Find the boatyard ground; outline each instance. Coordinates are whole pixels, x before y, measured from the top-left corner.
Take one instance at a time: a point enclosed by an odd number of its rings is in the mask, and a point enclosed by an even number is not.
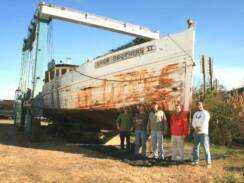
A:
[[[164,162],[159,163],[151,161],[137,160],[133,160],[130,155],[118,150],[117,146],[89,145],[75,144],[69,143],[58,137],[52,137],[45,135],[45,129],[42,135],[41,142],[35,143],[30,142],[27,135],[21,132],[17,132],[13,124],[13,120],[0,120],[0,182],[91,182],[139,182],[167,182],[171,183],[178,182],[184,183],[195,182],[240,182],[244,181],[244,149],[240,147],[227,148],[223,147],[211,146],[211,150],[214,158],[212,169],[207,169],[204,165],[203,160],[201,166],[193,166],[188,162],[181,165],[168,164]],[[190,143],[186,143],[186,156],[190,157],[192,147]],[[170,144],[168,139],[165,143],[166,154],[170,155]]]

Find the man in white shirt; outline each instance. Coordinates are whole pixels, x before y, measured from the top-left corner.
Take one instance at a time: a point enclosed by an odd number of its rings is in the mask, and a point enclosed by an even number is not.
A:
[[[194,132],[193,136],[194,138],[193,157],[193,164],[197,165],[199,162],[199,152],[200,144],[202,144],[204,148],[205,152],[205,158],[207,166],[209,169],[211,166],[211,158],[209,144],[209,139],[208,132],[210,116],[208,112],[203,108],[203,104],[202,102],[198,102],[197,105],[198,111],[194,113],[192,123],[192,127],[194,128]]]

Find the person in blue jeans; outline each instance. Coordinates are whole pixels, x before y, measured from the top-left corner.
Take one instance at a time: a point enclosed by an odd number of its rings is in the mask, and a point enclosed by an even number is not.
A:
[[[194,140],[193,153],[193,164],[195,165],[199,164],[199,151],[200,145],[203,145],[205,152],[205,159],[207,167],[210,168],[212,163],[211,160],[210,148],[209,143],[209,139],[208,132],[210,116],[208,112],[203,107],[203,103],[198,101],[197,106],[198,111],[194,113],[192,123],[192,127],[194,128],[194,132],[193,136]]]
[[[135,155],[139,155],[139,150],[141,146],[142,148],[141,155],[144,156],[146,156],[146,129],[147,117],[145,111],[145,109],[143,105],[140,105],[138,108],[139,111],[135,116],[133,120],[133,127],[131,128],[131,132],[134,128],[135,130]]]
[[[153,153],[153,158],[159,159],[160,160],[164,159],[163,144],[163,135],[165,131],[166,133],[167,127],[167,123],[166,125],[167,120],[165,114],[162,110],[159,110],[159,107],[157,103],[153,103],[152,106],[153,111],[150,112],[148,120],[147,128],[147,132],[148,136],[151,134],[152,147]]]

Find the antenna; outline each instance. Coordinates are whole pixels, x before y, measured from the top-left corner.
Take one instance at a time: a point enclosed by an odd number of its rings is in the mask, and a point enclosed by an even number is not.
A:
[[[67,64],[71,64],[71,57],[67,56],[66,59]]]

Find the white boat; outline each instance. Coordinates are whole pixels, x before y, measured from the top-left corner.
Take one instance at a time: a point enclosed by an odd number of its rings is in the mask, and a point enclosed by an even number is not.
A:
[[[195,28],[192,24],[189,28],[182,32],[174,34],[169,34],[158,39],[148,41],[138,44],[129,44],[121,49],[113,50],[112,52],[88,61],[78,66],[65,64],[57,64],[50,67],[46,74],[45,83],[43,87],[44,113],[46,116],[71,122],[74,121],[82,123],[85,128],[113,128],[118,109],[125,107],[130,107],[134,110],[136,105],[143,104],[148,107],[153,102],[158,102],[164,111],[169,112],[173,110],[176,103],[182,104],[184,111],[189,112],[191,107],[192,85],[192,74],[194,62],[194,55]]]

